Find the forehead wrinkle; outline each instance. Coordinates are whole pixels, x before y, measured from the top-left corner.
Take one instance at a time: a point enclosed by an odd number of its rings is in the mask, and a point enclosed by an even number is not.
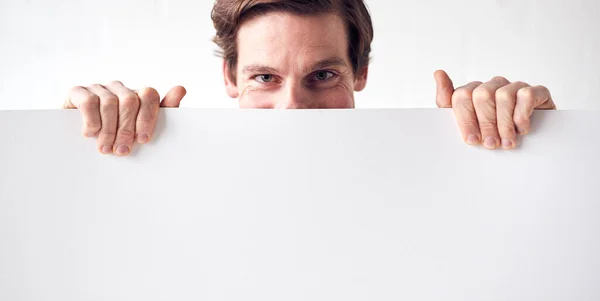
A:
[[[324,32],[317,32],[313,29],[307,32],[305,28],[276,26],[270,31],[262,31],[255,37],[246,34],[256,30],[258,26],[264,27],[261,20],[254,20],[253,24],[248,24],[240,29],[240,33],[237,37],[238,51],[238,62],[242,63],[239,70],[243,73],[251,72],[255,74],[282,74],[295,71],[305,73],[333,66],[348,67],[347,46],[346,36],[337,35],[333,36]],[[340,43],[344,43],[344,47],[340,47]]]

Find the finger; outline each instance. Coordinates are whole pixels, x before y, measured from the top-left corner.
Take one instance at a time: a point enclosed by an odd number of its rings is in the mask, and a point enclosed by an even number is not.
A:
[[[136,132],[137,142],[143,144],[149,142],[153,134],[158,115],[160,103],[160,97],[157,91],[152,88],[144,88],[137,92],[140,103],[140,107],[136,123]]]
[[[97,135],[102,126],[100,114],[100,100],[98,96],[85,88],[79,86],[71,89],[64,105],[64,109],[80,109],[82,116],[82,134],[87,137],[93,137]]]
[[[160,107],[171,108],[178,108],[180,105],[180,103],[183,98],[187,93],[186,89],[181,86],[177,86],[173,88],[165,95],[160,105]]]
[[[496,99],[495,98],[496,91],[500,88],[509,84],[508,80],[502,77],[494,77],[494,78],[476,88],[473,92],[473,102],[478,121],[484,147],[488,149],[496,149],[500,144],[500,138],[497,126]]]
[[[125,156],[129,154],[132,149],[135,135],[135,129],[137,117],[140,105],[140,102],[137,94],[124,86],[121,82],[115,81],[108,84],[106,88],[116,95],[119,99],[118,120],[117,132],[113,149],[114,153],[119,156]]]
[[[517,93],[516,105],[513,119],[515,123],[518,133],[522,135],[529,133],[531,124],[530,119],[533,112],[536,109],[555,110],[556,106],[548,89],[543,86],[537,86],[533,87],[525,87],[519,90]]]
[[[437,70],[434,74],[434,77],[436,81],[437,89],[436,99],[436,103],[439,108],[452,108],[452,96],[454,92],[454,88],[453,84],[451,80],[445,71],[441,70]]]
[[[115,139],[118,120],[118,110],[119,104],[118,97],[101,85],[93,85],[87,88],[87,89],[99,97],[100,101],[100,111],[102,126],[98,134],[97,145],[100,152],[104,154],[113,154],[113,146]]]
[[[496,101],[497,125],[501,140],[502,148],[507,149],[512,149],[516,147],[517,139],[517,135],[513,118],[516,104],[517,92],[524,87],[529,87],[528,84],[521,82],[516,82],[500,88],[496,91],[495,97]]]
[[[473,92],[482,82],[472,82],[457,89],[454,92],[451,99],[452,101],[452,107],[456,117],[457,122],[462,134],[463,139],[467,144],[474,145],[478,145],[481,141],[481,136],[477,119],[472,99]]]

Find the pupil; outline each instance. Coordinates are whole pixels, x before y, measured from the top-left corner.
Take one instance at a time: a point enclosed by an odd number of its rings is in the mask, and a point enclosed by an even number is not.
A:
[[[262,78],[263,76],[263,81],[268,82],[272,81],[271,80],[271,76],[269,75],[263,75]]]
[[[327,76],[325,72],[318,72],[317,74],[317,78],[320,80],[324,80],[326,77]]]

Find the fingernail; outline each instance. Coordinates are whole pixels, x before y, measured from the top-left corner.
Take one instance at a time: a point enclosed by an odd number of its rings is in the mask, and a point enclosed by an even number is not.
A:
[[[129,147],[124,145],[120,145],[122,146],[118,146],[117,151],[117,155],[127,155],[129,152]]]
[[[144,133],[142,134],[138,134],[138,140],[137,138],[138,143],[143,144],[148,142],[149,140],[149,135]]]
[[[474,135],[470,134],[472,135],[468,135],[466,142],[470,145],[478,145],[480,141],[478,136],[476,135]]]
[[[514,142],[512,140],[508,139],[502,139],[502,146],[503,148],[508,150],[509,149],[513,149],[514,147]]]
[[[484,147],[488,149],[495,149],[497,147],[497,143],[496,139],[491,137],[486,137],[484,141]]]
[[[525,129],[523,128],[517,128],[518,134],[521,135],[525,135],[527,133]]]
[[[107,145],[103,145],[105,146],[102,146],[101,150],[102,154],[111,154],[112,152],[112,146]]]

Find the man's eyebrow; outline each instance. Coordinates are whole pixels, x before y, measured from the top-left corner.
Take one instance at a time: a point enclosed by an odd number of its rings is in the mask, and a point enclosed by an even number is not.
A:
[[[326,59],[325,59],[318,62],[314,64],[308,68],[303,70],[306,73],[315,71],[328,68],[329,67],[338,66],[343,67],[347,67],[345,60],[339,57],[331,57]]]
[[[331,57],[320,61],[303,70],[304,73],[307,73],[335,66],[347,67],[345,60],[339,57]],[[278,73],[277,69],[265,65],[257,64],[246,65],[242,70],[242,73],[247,74],[276,74]]]
[[[263,65],[257,64],[251,64],[253,65],[249,65],[245,66],[242,70],[242,73],[259,74],[276,74],[278,73],[276,69],[274,68]]]

